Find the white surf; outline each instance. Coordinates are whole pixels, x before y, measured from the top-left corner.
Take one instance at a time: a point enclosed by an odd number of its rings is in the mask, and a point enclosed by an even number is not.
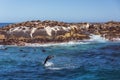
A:
[[[56,68],[52,62],[46,62],[46,64],[44,65],[47,69],[54,70],[61,70],[63,68],[57,67]]]
[[[107,42],[108,40],[103,37],[100,36],[102,35],[97,35],[91,34],[90,37],[91,38],[87,41],[96,42]]]

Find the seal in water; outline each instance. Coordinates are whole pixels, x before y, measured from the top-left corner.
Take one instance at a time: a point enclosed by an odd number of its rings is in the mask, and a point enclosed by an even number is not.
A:
[[[45,65],[47,61],[53,58],[55,56],[50,55],[48,56],[47,56],[44,62],[44,66]]]

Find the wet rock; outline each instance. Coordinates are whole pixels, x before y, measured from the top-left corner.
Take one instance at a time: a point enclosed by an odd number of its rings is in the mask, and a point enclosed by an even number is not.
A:
[[[67,42],[73,40],[80,40],[87,39],[91,38],[88,36],[91,34],[95,34],[100,35],[105,38],[112,41],[116,41],[119,40],[120,36],[120,22],[111,21],[104,23],[86,23],[88,22],[80,23],[70,23],[54,21],[47,20],[45,21],[35,20],[33,21],[28,21],[19,23],[11,24],[5,27],[1,28],[0,29],[0,44],[12,44],[25,45],[23,44],[18,44],[18,42],[22,41],[28,43],[39,43],[56,42]],[[4,39],[3,41],[3,37],[4,35]]]

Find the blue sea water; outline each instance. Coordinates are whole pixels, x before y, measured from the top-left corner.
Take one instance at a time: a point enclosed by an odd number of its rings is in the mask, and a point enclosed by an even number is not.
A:
[[[0,46],[0,80],[120,80],[120,43],[118,42],[105,42],[103,43],[92,43],[80,44],[62,45],[58,45],[44,46],[34,47],[36,46],[30,47],[10,46]],[[43,63],[45,59],[48,55],[54,55],[54,58],[48,61],[46,66],[43,65]]]
[[[13,24],[11,23],[0,23],[0,28],[6,26],[10,24]]]
[[[84,44],[70,44],[72,45],[65,44],[44,46],[40,46],[34,47],[36,46],[31,47],[27,46],[26,47],[14,46],[5,46],[1,45],[0,48],[0,80],[120,80],[120,42],[107,42],[103,39],[98,36],[93,36],[94,40],[98,40],[99,41],[97,42],[92,42],[90,43],[84,42]],[[43,65],[43,63],[45,59],[48,55],[54,55],[55,57],[49,61],[48,61],[46,65]],[[0,23],[0,27],[6,26],[7,25],[12,23]],[[98,42],[102,40],[102,43]]]

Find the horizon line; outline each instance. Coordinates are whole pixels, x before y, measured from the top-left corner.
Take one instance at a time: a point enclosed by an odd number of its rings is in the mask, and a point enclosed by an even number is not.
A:
[[[49,20],[39,20],[43,22],[44,21],[55,21],[60,22],[73,23],[85,22],[92,23],[101,23],[113,21],[114,22],[120,22],[120,20],[112,20],[100,21],[67,21],[55,20],[51,20],[47,19]],[[14,21],[8,22],[9,21],[5,22],[0,22],[1,23],[20,23],[30,21],[37,21],[38,19],[34,20],[28,20],[15,22]]]

